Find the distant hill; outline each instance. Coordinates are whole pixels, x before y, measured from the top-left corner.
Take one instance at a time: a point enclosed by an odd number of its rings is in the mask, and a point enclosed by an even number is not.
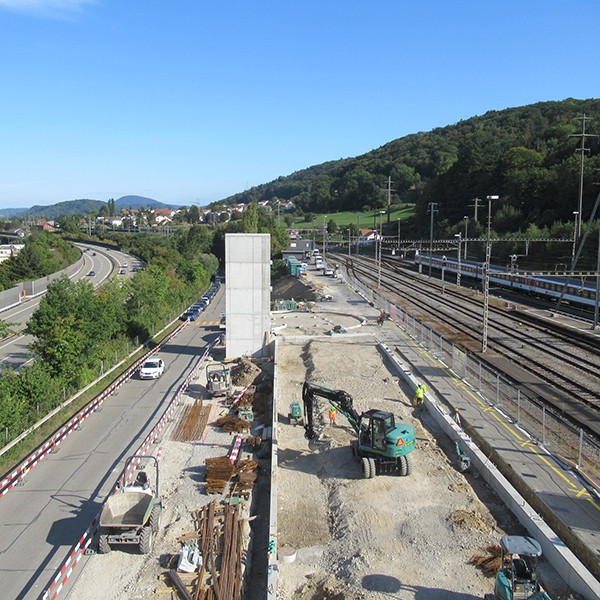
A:
[[[291,200],[305,213],[373,210],[387,207],[387,185],[391,177],[391,204],[412,203],[416,205],[416,227],[425,236],[429,230],[431,205],[436,206],[436,224],[453,236],[463,226],[465,214],[474,218],[474,198],[485,199],[487,195],[498,195],[501,199],[493,205],[493,227],[500,231],[516,231],[529,225],[550,226],[555,222],[572,223],[579,188],[581,130],[583,114],[590,119],[586,126],[585,186],[583,192],[583,215],[588,218],[599,190],[594,186],[600,163],[600,99],[577,100],[571,98],[561,101],[552,101],[494,111],[427,132],[414,133],[392,141],[363,155],[315,165],[223,199],[226,204],[248,203],[254,200]]]
[[[180,208],[183,204],[172,205],[174,204],[166,204],[151,198],[134,195],[129,195],[118,198],[115,202],[117,209],[126,208],[140,209],[141,208],[151,209],[162,208]]]
[[[47,206],[35,205],[25,211],[32,217],[43,217],[47,219],[57,219],[61,216],[69,216],[81,214],[84,215],[94,211],[99,211],[106,203],[98,200],[86,199],[75,199],[77,200],[66,201]]]
[[[5,209],[0,209],[0,217],[11,217],[16,216],[23,215],[27,213],[27,209],[25,208],[3,208]]]
[[[10,208],[0,209],[0,216],[7,217],[30,215],[30,217],[52,219],[57,219],[62,216],[85,215],[94,212],[100,211],[102,207],[107,205],[107,202],[90,199],[77,199],[46,206],[36,205],[29,208]],[[115,201],[117,210],[124,208],[138,209],[143,208],[147,209],[168,208],[176,209],[184,205],[182,204],[175,205],[163,203],[154,199],[135,195],[129,195],[122,197]]]

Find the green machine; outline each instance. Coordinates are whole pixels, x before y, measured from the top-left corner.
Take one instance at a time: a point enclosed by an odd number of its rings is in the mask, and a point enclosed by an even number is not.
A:
[[[403,423],[396,423],[393,413],[375,409],[369,410],[359,415],[353,406],[352,396],[341,390],[334,390],[305,381],[302,393],[305,417],[305,437],[310,440],[316,437],[313,414],[315,397],[322,397],[344,415],[356,433],[358,438],[351,443],[352,452],[355,460],[361,460],[364,478],[370,478],[383,474],[397,472],[402,476],[410,475],[412,468],[411,454],[415,447],[415,436],[413,426]]]
[[[542,589],[539,580],[538,560],[542,553],[541,545],[531,537],[517,536],[503,536],[500,541],[501,553],[501,566],[495,580],[494,594],[486,594],[485,600],[552,600]]]
[[[303,416],[302,409],[299,402],[295,401],[290,404],[290,410],[288,414],[288,419],[290,424],[295,424],[293,425],[298,425]]]

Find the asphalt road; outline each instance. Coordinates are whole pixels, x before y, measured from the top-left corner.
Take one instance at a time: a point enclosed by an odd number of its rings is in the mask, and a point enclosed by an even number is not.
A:
[[[224,294],[221,290],[200,321],[192,323],[162,348],[158,356],[164,359],[167,366],[164,375],[157,381],[143,381],[135,377],[121,387],[117,395],[107,399],[100,410],[85,421],[82,430],[72,433],[61,445],[58,452],[47,457],[27,475],[24,486],[14,488],[0,500],[0,580],[2,584],[1,597],[19,600],[39,598],[74,546],[99,512],[102,503],[121,473],[125,459],[132,455],[156,423],[176,391],[207,345],[222,333],[216,325],[202,326],[203,319],[217,319],[224,301]]]
[[[119,251],[109,251],[102,247],[80,244],[75,244],[82,249],[90,247],[90,251],[83,252],[84,266],[71,280],[75,281],[86,279],[96,287],[102,284],[106,279],[119,273],[119,270],[124,270],[122,277],[129,277],[133,275],[135,268],[142,265],[137,258]],[[18,369],[34,360],[28,347],[34,338],[20,333],[0,342],[0,369],[7,368]],[[1,313],[1,318],[16,331],[20,331],[31,317],[43,296],[39,296],[30,299],[22,304]],[[92,270],[96,274],[92,276],[88,275]],[[125,263],[128,267],[122,268]]]

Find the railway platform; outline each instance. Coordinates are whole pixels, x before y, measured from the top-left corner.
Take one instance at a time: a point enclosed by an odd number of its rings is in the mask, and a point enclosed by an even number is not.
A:
[[[426,383],[428,387],[425,404],[431,406],[428,399],[442,408],[464,434],[474,440],[488,458],[492,455],[504,476],[536,511],[543,514],[544,521],[562,533],[551,544],[559,543],[563,533],[570,537],[568,546],[572,547],[587,569],[583,576],[590,578],[591,589],[600,596],[600,494],[578,472],[547,451],[542,444],[453,372],[450,368],[411,337],[396,323],[387,321],[379,334],[380,340],[403,370],[411,373],[413,383]]]

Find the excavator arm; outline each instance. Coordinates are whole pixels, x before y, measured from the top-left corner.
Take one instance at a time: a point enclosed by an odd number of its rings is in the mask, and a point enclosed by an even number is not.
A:
[[[321,397],[325,399],[342,414],[344,415],[358,435],[360,430],[361,416],[354,410],[352,397],[344,391],[340,390],[332,390],[326,387],[305,381],[303,385],[302,396],[304,405],[305,421],[305,437],[312,440],[315,436],[314,423],[314,397]]]

